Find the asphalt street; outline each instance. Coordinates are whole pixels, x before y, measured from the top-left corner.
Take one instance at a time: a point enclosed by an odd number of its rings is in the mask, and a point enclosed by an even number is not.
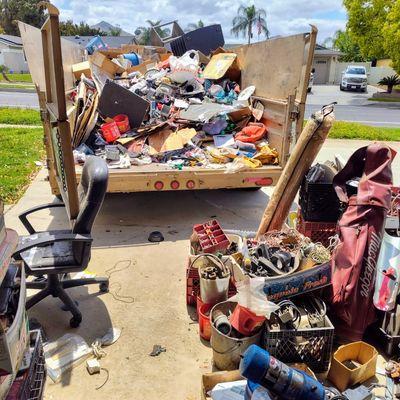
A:
[[[321,106],[335,101],[338,103],[336,107],[336,119],[338,120],[358,122],[370,125],[389,127],[400,127],[400,103],[392,103],[374,102],[368,100],[377,89],[371,86],[368,87],[368,93],[352,92],[340,92],[339,86],[329,85],[315,85],[312,90],[307,99],[306,112],[305,117],[308,118],[312,113],[321,108]],[[0,106],[34,108],[38,108],[38,103],[36,93],[5,92],[0,90]]]

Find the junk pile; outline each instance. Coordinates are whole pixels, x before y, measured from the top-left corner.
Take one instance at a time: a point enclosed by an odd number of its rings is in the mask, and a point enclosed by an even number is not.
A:
[[[383,368],[377,366],[378,353],[374,344],[389,356],[400,356],[399,297],[400,267],[400,224],[397,189],[392,184],[391,162],[394,154],[386,144],[374,143],[356,151],[345,164],[339,159],[308,167],[301,176],[296,176],[295,162],[288,162],[272,197],[275,207],[268,205],[258,232],[227,230],[216,220],[194,226],[190,242],[190,252],[187,270],[187,303],[192,304],[197,299],[200,337],[211,343],[214,366],[221,371],[203,375],[203,398],[216,400],[233,399],[342,399],[346,400],[382,398],[395,400],[400,392],[399,364],[392,360]],[[286,201],[275,192],[283,188],[283,179],[289,187],[290,196],[300,188],[300,205],[297,212],[297,229],[285,223],[277,208]],[[333,223],[334,229],[322,232],[317,229],[325,223]],[[311,223],[313,229],[301,233],[304,222]],[[375,389],[386,387],[385,397],[379,397]],[[346,344],[334,350],[337,342]],[[303,150],[310,151],[310,141]],[[206,275],[202,271],[210,271],[212,278]],[[296,147],[290,157],[296,157]],[[397,222],[393,228],[393,214]],[[382,375],[376,384],[378,373]]]
[[[46,373],[41,332],[37,330],[30,330],[25,309],[26,292],[24,268],[12,259],[12,255],[18,244],[18,234],[14,231],[4,227],[3,204],[0,199],[0,350],[0,399],[14,400],[41,399],[46,378]]]
[[[172,169],[181,169],[187,167],[198,167],[224,170],[228,173],[257,168],[269,164],[278,164],[279,158],[277,151],[269,146],[267,126],[261,121],[263,105],[250,97],[257,91],[253,85],[242,89],[239,84],[241,72],[236,55],[219,48],[213,52],[210,58],[196,50],[189,50],[179,57],[171,54],[163,47],[129,45],[119,49],[105,49],[101,46],[88,57],[88,61],[72,66],[78,85],[69,95],[73,151],[75,163],[84,163],[87,156],[95,154],[104,158],[110,168],[130,168],[136,166],[161,163]]]

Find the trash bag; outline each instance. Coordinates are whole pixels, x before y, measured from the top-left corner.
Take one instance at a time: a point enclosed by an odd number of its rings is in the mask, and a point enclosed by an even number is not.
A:
[[[169,60],[171,71],[169,75],[170,79],[175,82],[180,83],[184,83],[192,80],[197,78],[199,65],[199,55],[197,51],[191,50],[185,53],[180,57],[170,56]]]
[[[237,289],[237,294],[228,300],[238,302],[239,305],[248,309],[258,316],[265,316],[268,318],[270,318],[271,313],[275,312],[280,308],[275,304],[268,300],[263,290],[265,283],[265,278],[260,277],[254,278],[247,277],[244,279],[236,283]]]

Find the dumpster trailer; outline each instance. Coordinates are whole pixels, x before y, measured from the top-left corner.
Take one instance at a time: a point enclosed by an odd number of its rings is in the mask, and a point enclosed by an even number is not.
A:
[[[310,32],[272,39],[248,45],[241,46],[228,50],[237,54],[237,60],[241,70],[241,88],[253,85],[257,88],[251,100],[261,102],[264,109],[261,121],[268,127],[268,144],[279,152],[279,165],[265,165],[255,169],[226,174],[224,169],[215,170],[198,167],[185,167],[181,170],[174,170],[165,164],[154,164],[139,166],[132,166],[128,169],[110,169],[109,174],[108,192],[131,192],[239,188],[259,188],[276,184],[295,142],[302,129],[307,91],[318,30],[312,26]],[[19,21],[19,27],[30,71],[37,90],[44,129],[44,140],[46,148],[49,181],[53,194],[62,196],[72,220],[76,217],[78,210],[76,187],[81,175],[82,167],[74,164],[71,139],[71,129],[68,112],[70,102],[68,96],[76,85],[71,66],[86,59],[85,51],[78,45],[60,37],[59,24],[59,10],[54,6],[46,2],[48,16],[43,26],[39,29]]]

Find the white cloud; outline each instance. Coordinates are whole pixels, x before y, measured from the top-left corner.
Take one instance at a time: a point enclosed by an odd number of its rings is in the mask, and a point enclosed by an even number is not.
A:
[[[153,0],[141,1],[135,0],[131,1],[121,0],[53,0],[54,4],[60,8],[60,15],[62,20],[71,19],[75,22],[85,21],[89,24],[94,24],[102,20],[118,25],[123,29],[130,32],[134,32],[136,27],[146,25],[146,20],[161,20],[165,22],[177,19],[182,27],[202,19],[206,24],[215,23],[220,23],[223,28],[226,42],[236,42],[243,41],[242,37],[237,39],[231,35],[230,31],[232,20],[242,0],[198,0],[194,1],[180,0]],[[271,35],[285,35],[308,31],[310,24],[315,24],[319,30],[318,42],[322,42],[327,37],[332,36],[337,29],[344,28],[346,17],[341,0],[332,0],[328,2],[319,0],[270,0],[267,5],[264,0],[255,0],[254,2],[257,8],[262,7],[267,11],[267,21]]]

